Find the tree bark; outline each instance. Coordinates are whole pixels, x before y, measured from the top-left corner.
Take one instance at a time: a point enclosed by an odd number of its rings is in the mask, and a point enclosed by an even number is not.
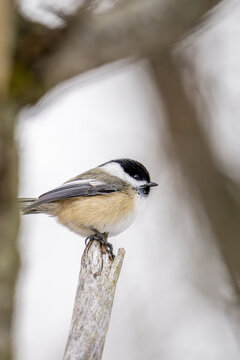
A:
[[[15,112],[11,109],[13,105],[9,103],[1,106],[0,115],[0,229],[1,233],[0,244],[0,360],[11,360],[11,327],[15,289],[19,265],[19,261],[17,243],[17,239],[19,220],[18,212],[16,208],[17,187],[18,183],[17,168],[17,153],[14,141],[14,122]]]
[[[17,153],[14,141],[14,121],[16,113],[16,109],[14,104],[9,98],[9,86],[11,75],[11,70],[13,55],[14,29],[14,12],[11,0],[1,0],[0,5],[0,229],[1,233],[0,244],[0,360],[9,360],[12,358],[11,339],[11,328],[15,287],[18,272],[19,262],[17,243],[17,236],[19,219],[16,207],[16,201],[18,181],[17,170]]]
[[[9,84],[11,76],[13,57],[14,27],[14,12],[12,2],[11,0],[1,0],[0,3],[0,97],[1,101],[7,98],[9,89]]]
[[[99,242],[95,241],[89,243],[86,247],[82,258],[79,278],[73,313],[70,331],[65,351],[64,360],[101,360],[103,349],[110,319],[115,291],[123,260],[125,253],[125,249],[119,249],[114,261],[110,260],[109,255],[102,252]]]

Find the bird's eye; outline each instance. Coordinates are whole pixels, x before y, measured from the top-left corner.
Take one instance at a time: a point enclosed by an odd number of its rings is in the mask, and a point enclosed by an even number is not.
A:
[[[139,175],[135,174],[133,177],[135,178],[133,179],[140,180]]]

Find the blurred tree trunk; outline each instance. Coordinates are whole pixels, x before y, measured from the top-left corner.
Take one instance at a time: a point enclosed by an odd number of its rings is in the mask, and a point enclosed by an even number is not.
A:
[[[220,247],[224,259],[232,276],[237,294],[239,290],[237,278],[240,272],[240,263],[239,259],[240,249],[240,205],[231,194],[228,189],[229,182],[226,178],[218,169],[213,159],[210,147],[206,137],[202,130],[196,109],[193,103],[193,99],[189,99],[185,92],[184,85],[180,72],[182,63],[180,57],[177,57],[177,62],[174,62],[171,49],[166,49],[151,57],[151,61],[154,73],[154,77],[156,81],[163,101],[167,116],[168,126],[171,137],[171,144],[169,150],[171,157],[180,164],[182,171],[190,193],[193,200],[192,204],[201,204],[208,217],[211,227]],[[196,92],[193,96],[200,96],[196,87]],[[197,207],[194,211],[198,217]],[[176,63],[180,65],[178,70]],[[204,115],[208,113],[205,110]]]
[[[16,208],[17,178],[17,154],[14,142],[14,128],[15,106],[8,97],[12,62],[14,32],[13,21],[13,8],[11,0],[1,0],[0,5],[0,229],[1,233],[0,250],[0,360],[8,360],[12,358],[11,343],[11,325],[14,297],[14,292],[18,269],[19,261],[16,241],[18,228],[18,214]]]

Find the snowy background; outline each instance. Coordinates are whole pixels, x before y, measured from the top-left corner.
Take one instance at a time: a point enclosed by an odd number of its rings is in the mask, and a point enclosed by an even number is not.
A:
[[[160,187],[152,189],[145,210],[128,230],[112,240],[115,252],[121,246],[127,250],[116,293],[109,330],[103,356],[104,360],[146,360],[238,360],[240,356],[240,328],[234,303],[234,297],[226,270],[203,212],[199,207],[201,221],[197,222],[191,210],[191,199],[177,167],[169,161],[164,145],[168,135],[162,105],[159,100],[149,65],[146,60],[133,64],[123,61],[96,70],[67,82],[53,91],[34,107],[24,109],[19,116],[17,138],[19,143],[21,168],[20,197],[33,197],[51,189],[83,171],[113,158],[128,157],[141,161],[150,171],[152,180],[158,183]],[[84,247],[84,240],[45,215],[23,217],[19,242],[22,256],[22,271],[19,279],[15,325],[16,360],[55,360],[62,358],[69,329],[81,258]],[[200,78],[204,80],[210,77],[213,97],[211,122],[203,123],[215,152],[218,162],[235,180],[239,181],[240,125],[239,121],[240,105],[240,6],[235,2],[215,25],[199,37],[194,49],[196,56],[194,63]],[[21,2],[28,15],[53,24],[54,19],[36,6],[44,1],[25,1]]]

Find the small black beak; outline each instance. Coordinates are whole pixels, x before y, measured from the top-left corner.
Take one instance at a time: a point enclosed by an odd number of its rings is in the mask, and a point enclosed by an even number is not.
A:
[[[149,187],[153,187],[158,186],[158,184],[154,182],[151,182],[147,183],[148,188]]]

